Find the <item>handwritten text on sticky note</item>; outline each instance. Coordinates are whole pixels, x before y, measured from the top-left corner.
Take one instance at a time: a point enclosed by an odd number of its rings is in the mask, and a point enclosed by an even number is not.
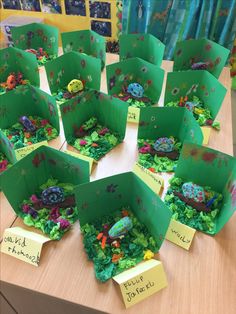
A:
[[[35,144],[29,145],[25,147],[20,148],[16,150],[15,149],[16,159],[19,160],[21,159],[39,147],[44,145],[47,146],[48,146],[48,142],[47,141],[43,141]]]
[[[121,292],[124,302],[127,308],[137,303],[150,296],[161,289],[167,286],[167,281],[163,266],[161,262],[153,259],[148,261],[147,261],[140,264],[135,267],[128,270],[112,278],[120,285]]]
[[[133,169],[133,172],[141,179],[157,194],[159,194],[161,190],[162,187],[164,187],[164,179],[160,176],[157,174],[152,172],[145,168],[141,165],[137,163],[136,163]]]
[[[128,109],[128,116],[127,121],[130,122],[135,123],[139,123],[140,109],[135,107],[129,106]]]
[[[203,145],[208,145],[211,131],[211,127],[209,127],[203,126],[205,127],[201,127],[201,128],[203,135]]]
[[[42,235],[25,230],[19,227],[14,227],[12,228],[5,229],[1,246],[1,252],[5,253],[35,266],[39,266],[40,257],[41,253],[42,245],[50,240],[50,239]]]
[[[166,234],[166,239],[187,250],[189,250],[190,247],[194,236],[196,231],[196,230],[181,223],[175,220],[171,219],[169,227]]]

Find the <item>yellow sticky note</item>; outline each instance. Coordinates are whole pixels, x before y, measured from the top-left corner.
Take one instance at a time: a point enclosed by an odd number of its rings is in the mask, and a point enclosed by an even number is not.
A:
[[[15,150],[16,158],[18,160],[22,159],[24,157],[39,147],[44,145],[47,146],[48,146],[48,142],[47,141],[43,141],[35,144],[29,145],[25,147],[21,148]]]
[[[157,174],[150,171],[139,164],[137,163],[135,163],[135,165],[133,169],[133,172],[141,179],[157,194],[159,194],[161,190],[162,187],[164,187],[164,181],[163,177],[162,177]]]
[[[163,266],[161,262],[153,259],[142,263],[112,278],[119,284],[121,291],[122,295],[126,308],[127,308],[139,302],[148,297],[167,286],[167,281],[165,273]]]
[[[173,219],[171,219],[169,227],[166,234],[166,239],[183,248],[187,250],[189,250],[190,247],[194,236],[196,231],[196,230],[177,221]]]
[[[86,156],[83,155],[72,151],[66,150],[64,152],[70,155],[75,157],[86,161],[89,162],[89,168],[90,174],[91,174],[93,163],[93,162],[97,163],[98,162],[93,159],[93,158]]]
[[[12,256],[23,261],[31,264],[35,266],[39,266],[40,257],[43,244],[51,240],[49,238],[39,234],[25,230],[19,227],[15,227],[11,228],[8,228],[4,230],[3,239],[1,245],[1,252]]]
[[[211,127],[209,127],[203,126],[205,127],[201,127],[201,128],[203,135],[203,145],[208,145],[209,140],[211,131]]]
[[[139,123],[140,109],[135,107],[129,106],[128,109],[128,116],[127,121],[130,122],[135,123]]]

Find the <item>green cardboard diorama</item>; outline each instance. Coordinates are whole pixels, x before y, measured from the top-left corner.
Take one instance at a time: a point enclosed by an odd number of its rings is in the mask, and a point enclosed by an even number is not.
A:
[[[9,168],[17,161],[16,158],[12,145],[8,139],[3,133],[0,129],[0,175],[6,170]],[[1,182],[0,184],[0,190],[1,188]]]
[[[103,93],[94,90],[90,90],[60,106],[61,114],[66,141],[78,150],[80,154],[88,156],[97,161],[117,145],[122,142],[125,136],[128,106],[117,99]]]
[[[129,58],[138,57],[146,61],[156,65],[160,67],[162,62],[165,48],[165,45],[158,39],[154,36],[150,34],[123,34],[119,37],[120,57],[120,62]]]
[[[145,259],[150,259],[160,248],[164,239],[170,221],[171,215],[170,211],[161,200],[138,176],[131,172],[127,172],[95,181],[89,184],[84,184],[77,188],[75,193],[76,197],[76,201],[85,250],[89,259],[93,261],[96,277],[99,280],[103,282],[133,266]]]
[[[199,70],[206,70],[210,72],[214,76],[217,78],[219,77],[229,55],[230,51],[222,46],[210,40],[202,38],[204,39],[193,39],[177,42],[174,54],[174,60],[173,71]]]
[[[171,108],[155,107],[153,108],[146,108],[141,110],[140,115],[140,120],[138,130],[138,163],[152,172],[171,172],[175,170],[184,141],[187,140],[193,143],[202,144],[203,138],[201,129],[190,112],[185,108]]]
[[[226,94],[227,90],[213,75],[208,72],[203,70],[197,71],[190,71],[174,72],[168,73],[164,101],[164,105],[168,107],[185,107],[192,112],[200,126],[210,126],[220,130],[220,122],[214,121],[221,107],[223,101]]]
[[[190,143],[184,143],[174,176],[170,181],[170,186],[165,197],[165,202],[169,207],[173,214],[172,218],[178,220],[182,223],[196,229],[212,235],[217,234],[223,227],[233,214],[236,209],[236,158],[225,154],[218,151],[194,144]]]
[[[164,70],[163,70],[157,66],[143,60],[139,58],[130,58],[130,59],[109,65],[106,68],[107,82],[107,86],[108,94],[112,95],[126,102],[131,106],[135,107],[140,108],[151,106],[158,102],[161,93],[164,76]]]
[[[37,59],[39,66],[43,65],[47,62],[57,57],[58,55],[58,42],[59,32],[58,28],[53,26],[40,23],[33,23],[25,25],[11,28],[11,32],[14,45],[16,47],[26,51],[34,55]]]
[[[0,109],[0,127],[2,131],[12,144],[14,149],[18,149],[47,140],[48,141],[57,137],[59,134],[60,127],[57,107],[54,98],[41,90],[30,85],[18,87],[10,93],[7,93],[1,96]]]
[[[1,175],[2,189],[13,209],[19,217],[21,217],[26,225],[39,229],[53,240],[59,240],[63,235],[71,226],[74,222],[78,220],[78,211],[75,202],[74,188],[79,184],[89,182],[89,166],[88,162],[82,160],[46,146],[41,146],[19,161]]]
[[[92,56],[101,60],[101,65],[102,71],[105,66],[106,57],[106,53],[105,38],[102,36],[91,30],[80,30],[82,31],[77,31],[61,33],[62,43],[63,52],[66,53],[72,51],[77,51],[77,52],[86,54]]]
[[[23,85],[30,84],[39,87],[40,81],[37,62],[36,58],[32,55],[19,49],[13,47],[9,47],[0,50],[0,63],[1,61],[0,70],[0,95],[4,94],[13,90],[13,89],[21,87]]]
[[[46,72],[50,90],[53,96],[56,100],[59,105],[79,95],[81,96],[86,90],[93,89],[100,90],[101,72],[101,60],[90,56],[73,51],[71,51],[46,64],[45,65]]]

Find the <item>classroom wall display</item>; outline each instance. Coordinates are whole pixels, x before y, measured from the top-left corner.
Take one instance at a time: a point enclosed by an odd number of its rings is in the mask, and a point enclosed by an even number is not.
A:
[[[65,10],[67,15],[73,15],[86,16],[86,5],[85,0],[65,0]]]
[[[6,9],[17,10],[21,10],[20,0],[2,0],[3,8]]]
[[[111,32],[111,22],[99,21],[95,20],[91,20],[91,29],[101,35],[107,37],[111,37],[112,33]]]
[[[47,13],[60,14],[62,13],[61,2],[60,0],[41,0],[42,6],[42,12]]]
[[[89,1],[90,13],[90,17],[97,18],[101,18],[110,19],[111,17],[111,5],[109,2],[91,1],[91,0]]]
[[[40,2],[39,0],[21,0],[21,2],[22,10],[31,11],[35,11],[39,12],[41,11]]]
[[[10,17],[14,17],[14,19],[21,17],[25,21],[27,17],[45,19],[46,23],[59,28],[60,32],[68,32],[87,29],[91,29],[103,36],[109,41],[113,41],[117,42],[118,36],[118,29],[121,30],[122,8],[121,1],[109,0],[100,1],[82,0],[12,0],[14,1],[4,0],[0,14],[3,22]],[[55,19],[55,15],[57,15],[60,14],[60,19]],[[6,38],[6,42],[8,42],[8,38]]]

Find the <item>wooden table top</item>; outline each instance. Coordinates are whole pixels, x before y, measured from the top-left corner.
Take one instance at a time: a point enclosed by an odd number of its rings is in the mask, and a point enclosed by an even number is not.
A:
[[[1,253],[1,280],[7,283],[88,307],[110,313],[134,313],[145,314],[152,309],[159,314],[197,314],[201,313],[216,314],[224,313],[229,314],[236,313],[236,266],[236,215],[234,215],[219,234],[212,237],[197,231],[190,251],[186,251],[168,241],[164,242],[156,258],[163,262],[168,281],[168,287],[162,290],[126,311],[118,286],[111,280],[105,283],[98,282],[95,278],[92,262],[88,261],[83,245],[78,222],[60,241],[52,241],[44,245],[39,267],[35,267],[7,255]],[[137,133],[137,126],[133,124],[128,124],[125,140],[100,161],[93,171],[91,176],[92,180],[131,170],[137,155],[136,137]],[[229,154],[233,155],[232,132],[232,123],[229,69],[224,67],[220,80],[228,91],[217,119],[221,122],[221,132],[212,130],[209,146]],[[31,230],[24,225],[21,219],[16,218],[13,211],[1,191],[0,195],[1,229],[1,237],[5,228],[12,226],[19,226]],[[67,147],[62,133],[59,138],[49,145],[62,150]],[[163,61],[162,67],[167,71],[172,71],[172,61]],[[118,61],[118,56],[107,54],[107,64]],[[102,91],[106,91],[105,70],[102,75]],[[47,91],[48,87],[45,79],[40,87]],[[163,101],[163,90],[160,102],[161,105]],[[169,175],[164,175],[166,183]],[[41,70],[42,78],[46,74]]]

